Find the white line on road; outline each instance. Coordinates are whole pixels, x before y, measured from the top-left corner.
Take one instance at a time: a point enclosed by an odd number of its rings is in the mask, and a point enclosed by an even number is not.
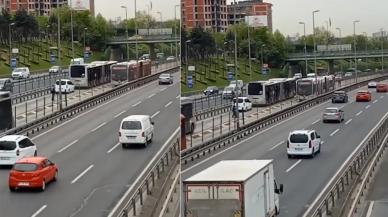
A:
[[[180,98],[180,95],[177,95],[176,99],[177,97],[177,99]]]
[[[159,91],[163,91],[167,89],[166,86],[165,88],[163,88]]]
[[[367,109],[371,107],[371,105],[368,105],[364,108]]]
[[[143,102],[140,101],[135,104],[131,106],[134,107],[135,107]]]
[[[384,96],[380,96],[381,99],[385,97]]]
[[[348,119],[350,120],[346,121],[345,125],[349,124],[352,120],[353,119]]]
[[[300,163],[302,162],[302,160],[298,160],[298,161],[291,166],[291,167],[286,170],[286,173],[290,172],[290,171]]]
[[[284,144],[285,141],[282,141],[280,142],[271,148],[270,151],[274,150],[274,149],[283,144]]]
[[[337,129],[331,133],[330,136],[334,136],[340,129]]]
[[[319,119],[315,121],[311,124],[313,125],[319,122],[321,120]]]
[[[111,153],[112,151],[118,147],[121,143],[116,143],[118,144],[115,144],[112,148],[107,151],[107,154]]]
[[[48,205],[43,205],[40,209],[35,212],[31,217],[35,217],[39,215],[47,206]]]
[[[159,111],[158,111],[152,115],[151,118],[153,118],[159,114],[161,112]]]
[[[57,152],[60,153],[64,151],[70,147],[71,146],[78,142],[79,140],[78,139],[74,141],[64,147]]]
[[[378,102],[378,100],[374,100],[373,103],[374,104]]]
[[[165,109],[166,108],[172,104],[172,101],[171,101],[165,105]]]
[[[125,110],[115,115],[114,118],[116,118],[120,116],[121,115],[127,111]]]
[[[374,201],[371,201],[369,205],[368,210],[366,216],[366,217],[370,217],[372,213],[374,204]]]
[[[93,132],[95,131],[106,124],[106,122],[105,122],[101,124],[95,128],[90,131]]]
[[[358,116],[364,112],[362,111],[361,111],[357,113],[356,116]]]
[[[326,141],[321,141],[321,145],[323,145],[325,142]]]
[[[80,174],[70,183],[73,184],[76,182],[84,175],[95,166],[93,164],[91,165],[87,168]]]
[[[151,98],[156,95],[155,93],[150,95],[146,98]]]

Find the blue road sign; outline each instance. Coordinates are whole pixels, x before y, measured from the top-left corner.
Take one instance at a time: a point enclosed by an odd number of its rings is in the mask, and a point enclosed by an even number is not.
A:
[[[263,75],[267,75],[269,70],[268,68],[262,68],[262,73]]]
[[[84,59],[88,59],[89,57],[89,52],[85,51],[84,54]]]
[[[55,55],[54,54],[50,54],[50,60],[51,64],[55,64],[56,58],[55,60]]]
[[[192,75],[188,75],[187,78],[187,82],[188,88],[192,88],[193,86],[193,76]]]
[[[233,72],[227,72],[227,78],[229,81],[233,80]]]
[[[11,68],[14,69],[17,67],[17,59],[16,58],[12,58],[11,61]]]

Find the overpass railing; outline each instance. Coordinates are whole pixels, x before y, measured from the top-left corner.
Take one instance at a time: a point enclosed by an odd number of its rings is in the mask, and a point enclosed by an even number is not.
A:
[[[317,57],[333,57],[350,56],[354,56],[354,51],[340,51],[332,52],[329,51],[325,52],[318,52],[316,53]],[[383,52],[384,55],[388,55],[388,49],[386,49],[382,51],[380,50],[370,50],[364,51],[366,50],[361,50],[357,51],[357,56],[379,55],[381,55]],[[301,53],[292,53],[288,54],[288,59],[299,58],[304,58],[305,56],[305,55],[302,51]],[[307,57],[311,58],[314,57],[314,53],[312,52],[310,52],[306,54]]]

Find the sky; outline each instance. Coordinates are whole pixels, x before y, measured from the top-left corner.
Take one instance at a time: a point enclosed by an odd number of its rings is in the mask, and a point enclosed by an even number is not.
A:
[[[372,33],[377,32],[382,28],[386,31],[388,30],[388,0],[263,0],[266,2],[273,4],[273,30],[279,29],[283,34],[292,36],[296,34],[296,33],[303,34],[303,25],[298,24],[301,21],[306,23],[306,34],[311,34],[313,29],[312,24],[312,11],[317,10],[321,11],[315,15],[315,26],[324,26],[326,29],[326,23],[324,22],[331,18],[331,32],[335,33],[337,37],[339,33],[336,29],[338,27],[342,29],[342,36],[353,34],[353,20],[360,20],[360,23],[356,24],[356,31],[360,34],[365,31],[370,37]],[[227,0],[228,2],[232,2],[234,0]]]
[[[134,15],[134,0],[95,0],[95,8],[96,14],[101,13],[105,18],[115,20],[118,16],[125,20],[125,9],[121,8],[122,5],[127,6],[128,10],[128,17],[133,19]],[[161,11],[163,20],[174,19],[175,13],[174,15],[174,11],[175,5],[180,5],[180,0],[152,0],[152,11],[149,13],[154,16],[157,21],[160,21],[160,15],[156,12]],[[137,0],[137,11],[147,11],[147,5],[150,5],[151,0]],[[180,16],[180,6],[176,11],[177,18],[181,17]]]

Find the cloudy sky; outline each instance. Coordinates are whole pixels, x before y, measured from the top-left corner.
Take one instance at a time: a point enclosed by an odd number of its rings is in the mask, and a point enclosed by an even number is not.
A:
[[[134,17],[134,0],[95,0],[95,6],[96,14],[100,13],[106,18],[114,20],[118,17],[125,18],[125,9],[121,8],[122,4],[123,5],[128,7],[128,17]],[[152,9],[151,14],[158,20],[160,20],[160,15],[156,12],[160,11],[162,14],[162,19],[165,20],[170,19],[174,19],[174,5],[179,5],[181,0],[152,0]],[[137,10],[147,11],[147,5],[150,5],[151,0],[137,0]],[[178,7],[177,10],[177,17],[180,18],[180,12]]]
[[[303,32],[303,26],[299,24],[299,21],[306,22],[306,33],[312,33],[312,11],[317,10],[321,10],[316,16],[315,24],[318,25],[327,27],[325,21],[331,18],[332,24],[331,30],[337,34],[338,34],[337,27],[342,28],[342,35],[353,34],[353,20],[360,20],[356,28],[356,32],[366,32],[370,35],[374,32],[379,31],[381,27],[388,31],[388,0],[263,0],[273,4],[273,25],[274,29],[279,29],[283,34],[295,35],[298,31],[301,35]],[[232,0],[228,0],[227,1],[232,2]]]

